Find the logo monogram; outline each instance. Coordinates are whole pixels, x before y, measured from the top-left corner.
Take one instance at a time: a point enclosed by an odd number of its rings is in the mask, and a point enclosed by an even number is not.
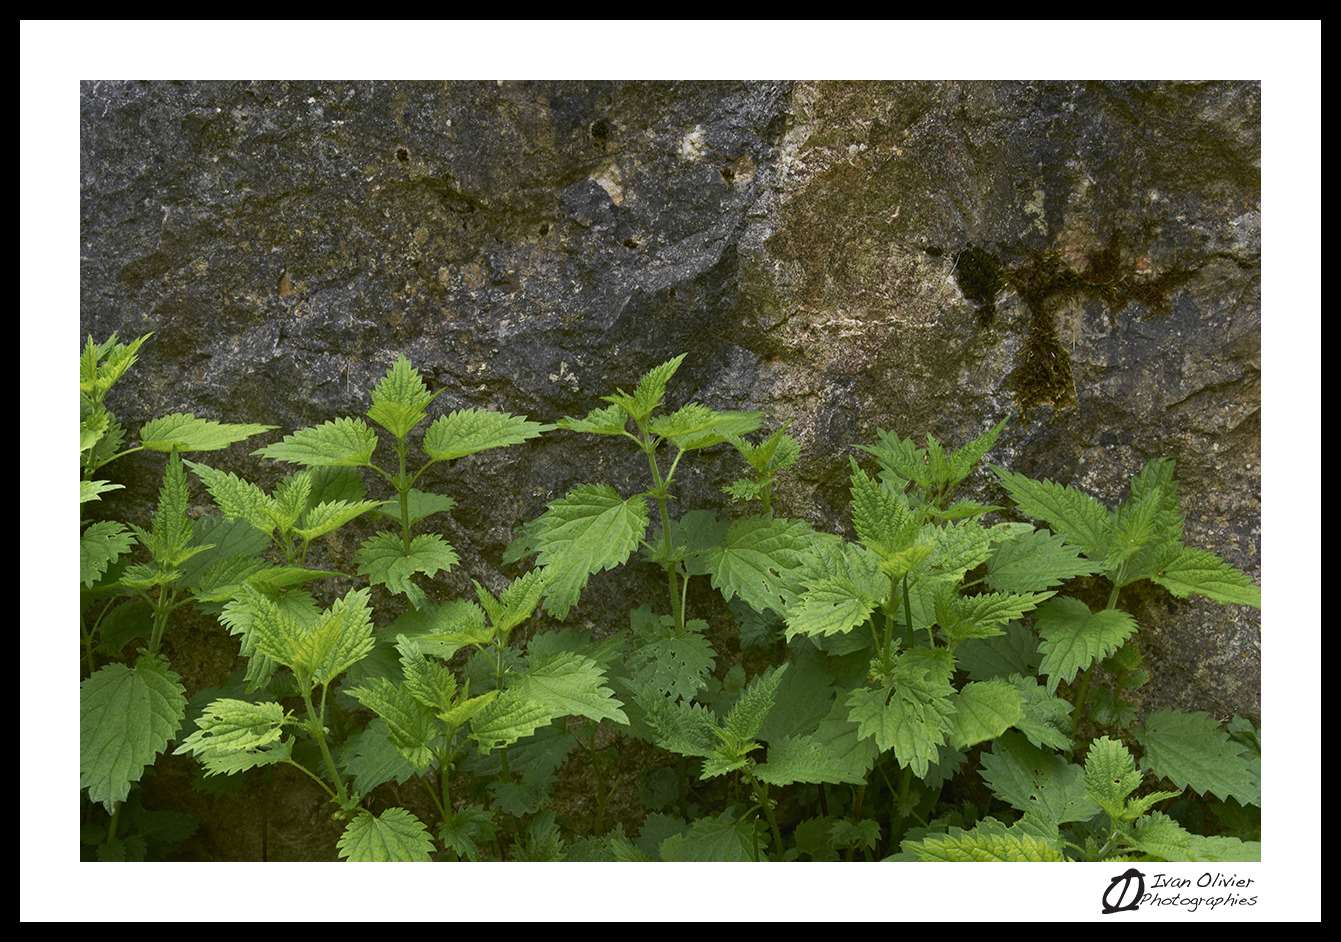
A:
[[[1110,885],[1103,895],[1102,900],[1103,905],[1102,914],[1108,914],[1128,910],[1134,911],[1139,908],[1139,903],[1144,895],[1144,886],[1143,873],[1133,868],[1122,874],[1111,879]],[[1135,892],[1130,898],[1130,902],[1124,904],[1123,900],[1128,899],[1128,892],[1134,879],[1136,884]],[[1109,899],[1120,883],[1122,888],[1117,892],[1116,900],[1117,906]]]

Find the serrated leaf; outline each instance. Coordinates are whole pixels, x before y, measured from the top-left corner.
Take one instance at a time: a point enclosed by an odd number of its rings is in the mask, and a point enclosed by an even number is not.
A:
[[[545,568],[549,585],[545,607],[556,618],[563,619],[577,601],[591,574],[618,566],[627,560],[646,532],[648,521],[647,500],[640,494],[625,500],[607,485],[580,485],[563,498],[553,502],[539,520],[543,522],[535,534],[539,550],[538,562]]]
[[[1118,609],[1106,609],[1092,613],[1084,602],[1070,597],[1052,598],[1037,609],[1035,625],[1042,639],[1040,649],[1044,655],[1039,671],[1048,676],[1048,693],[1054,693],[1061,681],[1070,682],[1079,671],[1087,669],[1092,663],[1113,654],[1137,629],[1137,623],[1131,615]]]
[[[644,605],[630,614],[634,638],[625,663],[631,672],[634,688],[679,698],[691,698],[702,688],[715,665],[715,650],[703,634],[707,623],[697,620],[689,620],[682,631],[676,632],[673,616],[656,616]]]
[[[109,565],[130,551],[134,545],[134,538],[122,523],[111,521],[100,521],[92,524],[80,534],[80,581],[86,587],[90,587],[102,577]]]
[[[222,515],[229,520],[242,520],[269,537],[276,530],[278,511],[276,502],[256,485],[230,473],[221,471],[197,462],[185,461],[186,465],[202,480]]]
[[[151,420],[143,425],[140,432],[141,446],[148,450],[164,452],[176,451],[185,452],[220,450],[258,434],[273,430],[276,426],[249,424],[226,424],[197,418],[190,413],[176,413]]]
[[[349,418],[340,418],[287,435],[282,441],[252,452],[254,455],[311,467],[339,466],[356,467],[369,466],[377,444],[377,433],[362,420]]]
[[[447,571],[458,562],[457,554],[443,538],[436,534],[420,534],[412,539],[408,551],[399,535],[388,530],[373,535],[361,545],[355,556],[359,564],[359,573],[368,577],[371,584],[383,584],[392,592],[405,595],[416,609],[423,608],[427,600],[422,590],[410,577],[421,572],[431,578],[441,571]]]
[[[841,544],[835,547],[823,546],[813,549],[809,571],[814,573],[798,601],[786,610],[788,639],[798,635],[823,636],[845,633],[864,623],[889,594],[891,581],[882,570],[879,558],[864,546],[853,544]]]
[[[957,748],[966,749],[978,743],[996,738],[1023,718],[1023,706],[1020,692],[1002,679],[968,683],[954,697],[955,711],[949,743]]]
[[[696,450],[713,446],[755,431],[759,427],[761,412],[720,412],[698,404],[688,404],[675,412],[652,422],[649,429],[653,434],[670,441],[682,451]]]
[[[124,485],[111,483],[106,481],[81,480],[79,501],[81,504],[92,500],[100,500],[100,495],[111,490],[123,489]]]
[[[409,524],[413,526],[422,519],[433,514],[450,511],[455,508],[456,502],[451,496],[421,491],[411,488],[406,496],[406,508]],[[377,509],[382,514],[395,520],[400,521],[401,510],[399,498],[382,502]]]
[[[1223,800],[1233,799],[1243,805],[1261,805],[1260,769],[1241,744],[1237,743],[1205,712],[1186,713],[1171,709],[1161,709],[1151,714],[1144,723],[1133,728],[1133,735],[1144,751],[1140,761],[1140,767],[1170,781],[1180,788],[1191,788],[1200,794],[1213,794]]]
[[[997,546],[988,562],[988,571],[984,581],[993,590],[1008,592],[1034,592],[1052,588],[1074,578],[1098,573],[1103,569],[1100,564],[1080,556],[1080,549],[1067,543],[1064,537],[1056,535],[1045,529],[1035,530],[1031,528],[1017,533]]]
[[[917,841],[904,841],[902,847],[921,861],[936,862],[1064,862],[1066,858],[1059,849],[1046,842],[1028,834],[976,834],[969,832],[961,835],[932,837]]]
[[[1054,828],[1065,823],[1086,821],[1095,816],[1100,810],[1087,791],[1084,771],[1081,767],[1068,763],[1063,756],[1029,743],[1019,733],[1008,733],[996,741],[991,752],[982,754],[982,779],[995,796],[1021,812],[1035,814]]]
[[[320,503],[308,510],[302,520],[303,526],[294,528],[293,532],[306,541],[328,534],[365,513],[382,506],[382,502],[374,501],[347,502],[342,501]]]
[[[348,825],[338,843],[339,855],[351,862],[429,862],[434,847],[429,832],[419,819],[403,808],[389,808],[379,816],[364,810]]]
[[[1117,821],[1127,818],[1127,799],[1141,784],[1143,777],[1126,747],[1119,741],[1106,736],[1091,742],[1085,761],[1085,778],[1086,788],[1091,798],[1107,813]]]
[[[532,657],[525,674],[510,677],[508,692],[515,691],[527,700],[546,706],[556,718],[562,716],[582,716],[595,721],[608,720],[627,725],[629,721],[610,688],[605,686],[606,678],[596,663],[589,658],[570,652]]]
[[[953,717],[956,710],[953,687],[933,670],[905,653],[897,658],[892,687],[854,689],[846,699],[849,720],[857,724],[859,736],[873,738],[882,752],[892,749],[900,765],[912,770],[917,777],[924,777],[953,730]]]
[[[471,722],[470,735],[479,745],[482,752],[489,752],[510,744],[533,734],[536,730],[552,721],[555,715],[549,706],[531,700],[511,690],[504,690],[482,706],[475,714]]]
[[[213,701],[196,722],[197,730],[185,739],[173,754],[193,754],[206,769],[206,775],[231,774],[255,767],[283,761],[290,757],[291,745],[280,742],[286,717],[282,706],[276,702],[254,703],[225,698]]]
[[[1008,677],[1014,674],[1029,676],[1035,675],[1042,656],[1038,653],[1038,640],[1030,629],[1021,622],[1013,622],[1005,625],[1003,634],[988,638],[967,640],[954,651],[958,666],[967,671],[972,680],[984,680],[996,677]]]
[[[1246,574],[1232,567],[1211,552],[1193,547],[1182,547],[1173,557],[1163,564],[1161,570],[1150,579],[1181,598],[1195,593],[1225,604],[1241,604],[1261,608],[1261,590]]]
[[[621,435],[626,433],[628,413],[617,404],[591,410],[584,418],[565,417],[556,424],[558,428],[581,433],[605,435]]]
[[[426,409],[437,395],[429,392],[420,375],[404,355],[400,355],[371,393],[371,405],[366,414],[398,439],[404,440],[414,426],[427,417]]]
[[[372,677],[366,684],[347,690],[349,696],[377,714],[386,723],[391,741],[405,758],[419,770],[436,762],[434,747],[440,735],[434,711],[414,696],[406,686],[396,684],[384,677]]]
[[[528,421],[526,417],[492,410],[467,409],[453,412],[436,420],[425,433],[422,449],[435,461],[448,461],[489,449],[523,443],[557,427]]]
[[[175,736],[184,718],[186,703],[185,690],[178,677],[160,657],[141,655],[133,668],[123,664],[108,664],[80,684],[80,788],[87,788],[90,801],[104,804],[110,814],[129,793],[131,786]]]
[[[663,861],[710,862],[745,862],[755,860],[756,839],[753,819],[738,820],[730,811],[725,811],[716,817],[697,819],[686,832],[668,837],[661,842],[659,853]]]
[[[913,514],[906,496],[869,477],[857,467],[854,460],[850,480],[852,516],[853,525],[859,538],[865,545],[883,558],[888,559],[900,551],[908,549],[914,541],[920,529],[920,522]]]
[[[1097,500],[1077,489],[1048,481],[1037,481],[993,465],[993,471],[1010,494],[1020,513],[1048,524],[1056,532],[1078,547],[1092,560],[1103,560],[1107,553],[1109,538],[1109,511]]]
[[[739,698],[723,720],[722,727],[729,744],[743,744],[755,739],[774,705],[778,688],[788,668],[787,663],[757,675],[742,692]]]
[[[728,528],[724,545],[709,548],[702,557],[703,568],[710,574],[713,587],[719,590],[727,602],[737,595],[758,612],[773,611],[782,615],[795,600],[794,575],[804,554],[810,547],[813,531],[806,523],[765,515],[739,518]]]

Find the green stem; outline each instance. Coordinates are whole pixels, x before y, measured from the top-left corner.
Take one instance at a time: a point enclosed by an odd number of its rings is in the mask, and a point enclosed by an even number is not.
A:
[[[296,768],[314,780],[328,795],[332,801],[340,802],[335,792],[317,775],[299,763],[291,759],[285,758],[284,762]]]
[[[743,775],[750,785],[755,799],[765,811],[773,836],[775,852],[779,859],[783,856],[784,850],[783,841],[772,804],[768,798],[768,788],[754,777],[750,770],[747,766],[741,770]]]
[[[663,481],[655,455],[655,442],[646,437],[641,444],[647,457],[653,480],[653,493],[658,506],[662,529],[662,540],[663,566],[666,572],[668,587],[677,634],[683,631],[685,622],[683,604],[678,579],[676,563],[671,559],[673,549],[669,529],[669,518],[667,494],[670,474]],[[674,463],[670,472],[673,476]]]
[[[310,680],[306,678],[299,678],[305,704],[311,723],[311,730],[315,738],[332,779],[336,786],[338,795],[332,796],[343,806],[347,801],[348,796],[342,779],[334,762],[326,742],[322,717],[318,715],[312,701]]]

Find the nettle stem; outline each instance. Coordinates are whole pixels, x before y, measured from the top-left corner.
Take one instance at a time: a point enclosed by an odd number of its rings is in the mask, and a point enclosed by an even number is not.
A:
[[[666,571],[669,595],[677,634],[683,631],[685,625],[684,606],[676,563],[672,558],[673,546],[671,541],[668,502],[668,490],[678,459],[673,463],[669,473],[664,480],[660,472],[655,453],[657,444],[645,430],[640,427],[643,437],[641,444],[648,460],[653,480],[652,494],[658,506],[662,529],[662,545],[663,567]]]
[[[342,779],[330,753],[324,732],[324,724],[313,703],[311,695],[311,679],[306,677],[299,677],[300,685],[310,722],[309,727],[315,738],[337,791],[335,798],[343,807],[347,802],[348,796]]]
[[[1097,660],[1092,663],[1086,671],[1078,691],[1073,716],[1073,724],[1072,739],[1076,737],[1082,721],[1086,698],[1091,679],[1098,664]],[[1125,574],[1125,562],[1113,576],[1113,587],[1110,593],[1106,610],[1112,610],[1116,608],[1121,585],[1121,580]]]

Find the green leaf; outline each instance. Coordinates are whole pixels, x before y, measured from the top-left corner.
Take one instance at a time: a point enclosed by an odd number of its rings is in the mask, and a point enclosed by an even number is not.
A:
[[[1019,690],[1001,679],[966,684],[954,698],[955,712],[949,743],[957,748],[966,749],[978,743],[996,738],[1023,718],[1023,705]]]
[[[875,456],[883,469],[894,477],[901,488],[912,482],[926,492],[934,487],[933,477],[926,464],[926,452],[919,448],[909,439],[904,439],[893,433],[877,428],[878,443],[874,445],[858,445],[861,449]]]
[[[102,577],[110,564],[130,551],[134,545],[134,538],[122,523],[111,521],[100,521],[92,524],[80,534],[80,581],[86,587],[90,587]]]
[[[430,834],[421,821],[405,809],[397,807],[388,809],[378,816],[364,810],[348,825],[338,843],[339,855],[351,862],[429,862],[434,847]]]
[[[666,390],[666,386],[685,358],[686,354],[682,354],[650,370],[641,378],[633,395],[626,394],[621,388],[616,394],[602,398],[613,403],[637,423],[642,423],[660,406]]]
[[[419,374],[404,355],[400,355],[371,393],[371,405],[365,414],[402,442],[412,429],[427,416],[426,410],[437,394],[430,393]]]
[[[978,834],[968,832],[961,835],[931,837],[918,841],[904,841],[902,847],[922,861],[935,862],[1063,862],[1067,859],[1056,847],[1031,835],[1018,833],[996,834]]]
[[[508,692],[514,691],[528,701],[544,705],[555,718],[562,716],[582,716],[595,721],[610,720],[625,725],[629,722],[612,690],[605,686],[606,678],[596,663],[589,658],[570,652],[531,657],[526,673],[510,677]]]
[[[215,469],[200,463],[186,460],[185,464],[202,480],[223,517],[232,520],[242,520],[268,536],[273,535],[280,513],[275,500],[263,492],[260,487],[233,474]]]
[[[759,426],[760,412],[719,412],[699,404],[688,404],[671,414],[657,419],[651,423],[649,429],[653,434],[670,441],[683,452],[713,446],[756,430]]]
[[[1049,524],[1053,530],[1081,549],[1092,560],[1104,560],[1108,550],[1110,513],[1100,502],[1080,490],[1048,481],[1037,481],[993,465],[993,470],[1013,499],[1020,513]]]
[[[155,562],[165,569],[175,569],[192,556],[208,547],[201,546],[192,547],[193,525],[187,511],[189,504],[189,494],[181,457],[174,451],[168,461],[151,531],[134,526],[140,541],[149,551]]]
[[[851,477],[851,501],[853,525],[860,540],[868,547],[884,559],[889,560],[901,551],[909,548],[915,540],[920,529],[920,523],[911,510],[906,496],[869,477],[857,467],[854,460]]]
[[[690,698],[704,686],[715,665],[715,650],[703,634],[708,624],[700,620],[689,620],[680,632],[676,631],[673,615],[653,615],[648,605],[643,605],[629,614],[634,638],[626,659],[626,666],[631,671],[633,688],[679,698]]]
[[[368,577],[371,585],[383,584],[393,593],[404,594],[416,609],[423,608],[428,599],[411,577],[420,572],[431,578],[440,571],[447,571],[458,562],[457,554],[443,538],[436,534],[422,534],[413,538],[407,551],[400,535],[385,530],[372,536],[362,544],[356,554],[359,565],[359,573]]]
[[[306,541],[328,534],[365,513],[383,506],[381,501],[362,501],[356,502],[334,501],[320,503],[308,510],[302,520],[303,526],[295,528],[293,532]]]
[[[668,837],[661,842],[659,853],[663,861],[706,862],[747,862],[756,860],[755,846],[760,842],[755,833],[754,820],[749,817],[739,820],[728,810],[716,816],[697,819],[686,832]]]
[[[421,491],[411,488],[407,494],[407,508],[410,526],[414,526],[418,521],[433,514],[452,510],[456,505],[456,501],[451,496]],[[382,502],[378,508],[380,513],[399,522],[401,513],[399,498]]]
[[[166,452],[174,451],[183,452],[221,450],[252,436],[275,429],[276,426],[249,424],[226,424],[196,418],[193,414],[175,413],[146,422],[140,430],[141,446],[148,450]]]
[[[477,582],[473,582],[477,597],[488,616],[494,633],[505,641],[515,628],[529,620],[539,604],[547,585],[545,571],[533,570],[510,582],[497,598]]]
[[[1090,797],[1115,821],[1131,820],[1138,816],[1129,814],[1127,799],[1141,784],[1143,776],[1137,769],[1135,763],[1126,747],[1120,742],[1105,736],[1092,742],[1085,760],[1085,784]]]
[[[341,418],[288,435],[280,442],[252,452],[255,455],[310,467],[339,466],[359,467],[370,466],[372,455],[377,445],[377,433],[360,419]]]
[[[299,677],[312,684],[327,684],[371,652],[374,645],[368,589],[352,590],[320,615],[309,615],[300,609],[281,607],[257,589],[247,586],[242,593],[252,617],[247,634],[262,654],[292,669]]]
[[[100,500],[100,494],[116,489],[123,489],[124,485],[111,483],[106,481],[80,480],[80,496],[79,500],[81,504],[93,500]]]
[[[1083,768],[1067,762],[1063,756],[1029,743],[1019,733],[1008,733],[996,741],[991,752],[982,754],[982,779],[995,796],[1023,813],[1032,813],[1053,828],[1066,823],[1087,821],[1101,810],[1087,791]]]
[[[454,674],[447,666],[425,657],[417,643],[403,635],[398,635],[396,647],[399,652],[405,688],[413,697],[440,717],[451,710],[457,693],[457,684]]]
[[[755,739],[774,705],[779,685],[789,665],[783,664],[757,675],[744,690],[723,721],[722,727],[729,744],[745,744]]]
[[[1240,604],[1261,608],[1261,589],[1244,573],[1230,566],[1212,552],[1192,547],[1182,547],[1151,579],[1177,596],[1184,597],[1194,594],[1202,595],[1224,604]]]
[[[106,393],[136,361],[139,348],[151,337],[152,333],[143,335],[128,344],[120,343],[115,332],[107,340],[97,345],[89,335],[80,360],[80,390],[82,395],[94,401],[100,401]]]
[[[545,568],[549,585],[545,607],[556,618],[563,619],[577,601],[591,574],[618,566],[627,560],[644,535],[648,524],[647,499],[640,494],[625,500],[607,485],[580,485],[563,498],[553,502],[539,520],[543,522],[536,534],[539,550],[538,562]]]
[[[122,664],[108,664],[80,684],[80,788],[87,788],[90,801],[103,803],[110,814],[128,796],[131,784],[139,780],[144,771],[175,736],[185,716],[186,698],[180,679],[159,656],[141,656],[133,668]]]
[[[482,752],[489,752],[508,745],[530,735],[553,720],[555,715],[550,706],[530,700],[513,690],[504,690],[477,710],[471,722],[471,736],[479,745]]]
[[[882,571],[878,557],[864,546],[853,544],[826,545],[815,548],[812,552],[808,583],[798,602],[788,608],[786,614],[788,639],[798,635],[821,636],[845,633],[864,623],[889,594],[891,581]]]
[[[773,611],[782,615],[795,600],[793,578],[803,556],[811,545],[813,531],[806,523],[764,515],[742,517],[732,523],[727,533],[724,545],[710,548],[703,556],[704,569],[710,574],[713,587],[719,590],[727,602],[737,595],[758,612]]]
[[[440,736],[439,725],[433,709],[423,703],[411,690],[410,685],[398,685],[384,677],[373,677],[366,684],[347,690],[348,694],[365,707],[376,713],[386,724],[390,739],[404,757],[418,769],[426,768],[436,761],[435,746]]]
[[[628,418],[627,412],[617,404],[591,410],[583,419],[566,417],[557,424],[558,428],[581,433],[604,435],[621,435],[626,433]]]
[[[858,725],[859,736],[873,738],[882,752],[892,749],[900,765],[911,769],[918,778],[925,777],[930,765],[938,758],[940,746],[945,745],[954,728],[953,717],[955,713],[954,690],[943,671],[905,652],[897,657],[892,679],[892,687],[854,689],[845,701],[850,709],[848,719]]]
[[[1058,597],[1050,600],[1038,608],[1035,623],[1042,640],[1040,648],[1044,656],[1039,671],[1048,676],[1048,693],[1054,693],[1061,681],[1070,682],[1079,671],[1087,669],[1093,662],[1111,655],[1137,630],[1137,623],[1130,614],[1114,608],[1092,613],[1084,602],[1070,597]]]
[[[196,722],[197,730],[183,741],[173,754],[193,754],[205,767],[207,776],[218,774],[234,774],[250,768],[282,762],[290,757],[292,744],[280,742],[287,717],[281,705],[275,702],[253,703],[227,698],[213,701]]]
[[[1232,740],[1227,732],[1205,712],[1185,713],[1171,709],[1161,709],[1151,714],[1144,723],[1133,728],[1133,735],[1144,751],[1140,764],[1142,768],[1170,781],[1180,788],[1190,788],[1203,795],[1211,793],[1223,800],[1233,799],[1243,805],[1261,805],[1260,764],[1252,759],[1243,745]]]
[[[557,427],[528,421],[525,416],[516,416],[503,412],[473,409],[454,411],[436,420],[425,433],[423,444],[424,451],[435,461],[448,461],[489,449],[523,443]]]
[[[1008,592],[1032,592],[1046,590],[1077,577],[1095,574],[1103,570],[1100,564],[1081,557],[1079,549],[1067,543],[1064,537],[1053,534],[1047,530],[1028,527],[998,545],[988,562],[988,571],[984,581],[993,590]]]

